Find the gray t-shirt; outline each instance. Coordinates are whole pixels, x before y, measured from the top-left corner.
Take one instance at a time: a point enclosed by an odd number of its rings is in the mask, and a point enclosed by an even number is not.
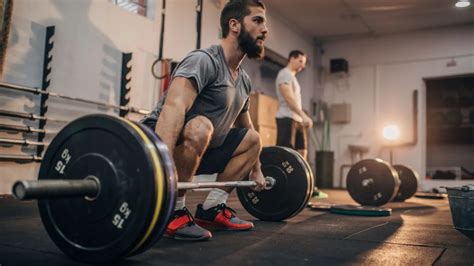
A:
[[[302,118],[297,114],[291,110],[286,101],[281,94],[279,89],[280,85],[285,84],[289,86],[293,93],[297,105],[301,110],[302,106],[301,93],[301,89],[299,84],[296,78],[287,67],[281,69],[278,74],[275,82],[276,88],[276,92],[279,104],[279,108],[276,114],[276,118],[283,118],[287,117],[299,122],[302,122]]]
[[[197,85],[198,94],[192,106],[185,116],[185,123],[198,115],[202,115],[208,118],[212,123],[214,127],[214,132],[210,143],[209,148],[219,147],[223,142],[239,114],[248,111],[249,105],[249,97],[251,89],[251,83],[248,74],[240,67],[237,79],[234,81],[230,71],[225,60],[223,49],[220,45],[214,45],[205,49],[196,50],[188,54],[178,65],[172,74],[172,78],[178,77],[191,78],[195,80]],[[141,121],[148,124],[157,122],[167,95],[166,93],[156,107],[150,114]]]

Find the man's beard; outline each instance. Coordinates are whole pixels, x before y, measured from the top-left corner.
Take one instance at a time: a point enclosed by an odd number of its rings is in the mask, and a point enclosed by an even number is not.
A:
[[[262,59],[263,58],[265,53],[263,44],[262,46],[261,46],[257,44],[257,41],[264,38],[261,38],[253,39],[250,35],[246,30],[245,28],[242,28],[242,30],[238,37],[238,43],[241,50],[250,58]]]

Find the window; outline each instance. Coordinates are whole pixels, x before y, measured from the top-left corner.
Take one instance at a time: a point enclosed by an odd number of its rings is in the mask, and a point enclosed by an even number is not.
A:
[[[129,11],[149,18],[154,19],[155,0],[111,0],[114,4]]]

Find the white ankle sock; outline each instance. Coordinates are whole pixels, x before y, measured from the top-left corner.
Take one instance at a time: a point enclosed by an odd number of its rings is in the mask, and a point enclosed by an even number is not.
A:
[[[203,209],[206,210],[210,208],[214,207],[222,203],[226,203],[227,199],[228,199],[229,193],[221,189],[215,188],[213,188],[208,195],[204,203],[203,204]]]
[[[184,208],[185,206],[185,196],[181,197],[177,197],[175,208],[175,210],[180,210]]]

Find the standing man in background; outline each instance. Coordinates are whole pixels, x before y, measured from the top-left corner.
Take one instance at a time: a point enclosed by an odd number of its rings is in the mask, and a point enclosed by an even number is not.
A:
[[[300,86],[296,78],[296,74],[303,70],[306,64],[306,56],[302,51],[294,50],[289,53],[287,66],[281,70],[279,72],[276,79],[276,91],[279,104],[279,108],[276,115],[277,129],[277,145],[292,148],[296,150],[306,159],[307,155],[307,129],[312,127],[312,119],[302,110],[301,90]]]

